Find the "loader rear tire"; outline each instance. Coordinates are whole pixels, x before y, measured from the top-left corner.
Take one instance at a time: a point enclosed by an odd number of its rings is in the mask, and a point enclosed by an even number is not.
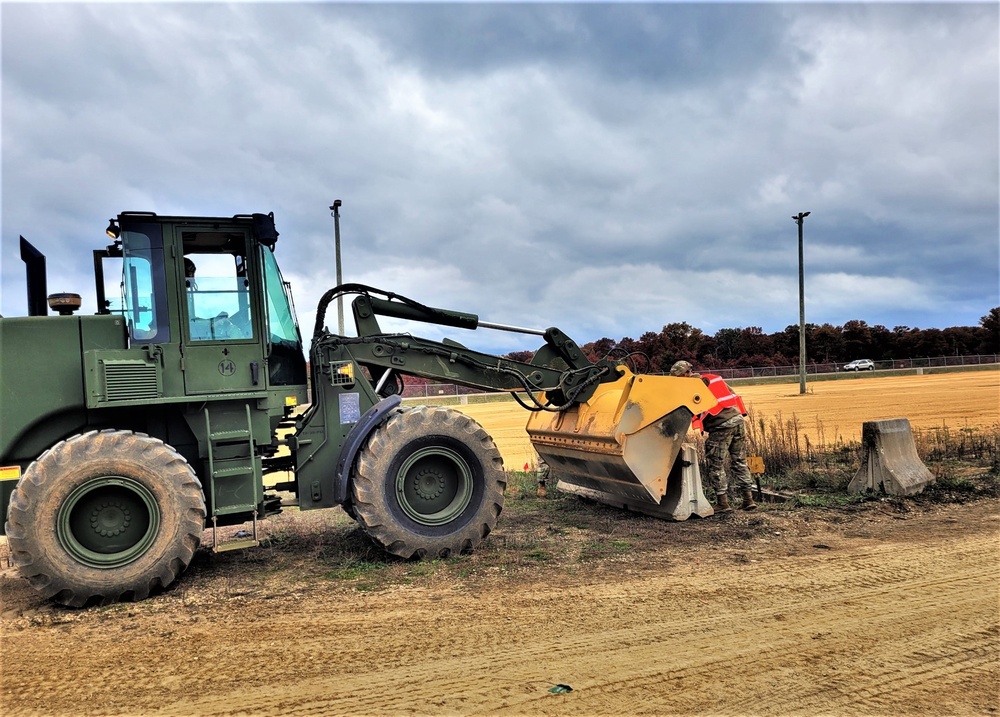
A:
[[[71,607],[145,599],[150,593],[168,586],[187,568],[200,543],[206,512],[202,487],[188,462],[175,450],[158,439],[130,431],[106,430],[80,434],[54,445],[29,466],[11,496],[5,528],[11,553],[21,575],[45,597]]]
[[[359,523],[370,537],[392,554],[405,558],[429,559],[470,552],[493,530],[504,505],[505,476],[501,457],[491,437],[474,419],[449,408],[423,406],[392,414],[385,423],[374,429],[359,455],[353,481],[353,507]]]

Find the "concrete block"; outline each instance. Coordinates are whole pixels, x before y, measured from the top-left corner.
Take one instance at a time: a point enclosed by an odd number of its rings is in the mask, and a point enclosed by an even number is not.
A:
[[[921,492],[925,486],[933,481],[934,477],[918,457],[909,421],[905,417],[867,422],[863,424],[862,440],[864,451],[862,466],[848,486],[848,493],[855,494],[866,492],[879,492],[891,495],[913,495]]]

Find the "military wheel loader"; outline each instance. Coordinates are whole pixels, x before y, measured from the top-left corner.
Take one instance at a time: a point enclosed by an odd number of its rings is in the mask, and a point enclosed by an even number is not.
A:
[[[538,331],[480,321],[476,315],[436,308],[369,286],[346,284],[326,292],[319,303],[307,363],[290,292],[274,257],[278,237],[272,213],[214,217],[183,217],[131,211],[119,214],[106,229],[113,242],[93,252],[97,314],[80,316],[78,294],[46,294],[44,255],[21,237],[27,277],[28,317],[0,317],[0,496],[10,551],[21,575],[44,596],[67,606],[82,606],[140,599],[173,583],[187,567],[210,527],[214,550],[257,544],[257,523],[291,505],[301,510],[341,507],[387,552],[405,558],[430,558],[471,551],[494,529],[504,504],[505,475],[501,457],[489,434],[473,419],[451,408],[401,405],[404,376],[421,376],[488,390],[510,391],[529,412],[528,435],[556,478],[585,489],[621,496],[656,510],[682,463],[679,454],[693,414],[715,406],[715,400],[700,380],[636,375],[611,360],[592,361],[557,328]],[[540,335],[544,343],[528,363],[481,353],[450,339],[435,341],[380,329],[379,316],[457,327],[523,331]],[[330,302],[349,294],[357,336],[339,336],[324,328]],[[218,543],[216,528],[243,524],[250,539]]]

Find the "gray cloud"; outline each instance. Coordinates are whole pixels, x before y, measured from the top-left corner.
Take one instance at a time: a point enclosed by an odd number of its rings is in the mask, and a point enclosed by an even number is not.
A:
[[[705,329],[753,325],[774,332],[798,321],[795,212],[812,211],[806,222],[807,321],[841,324],[850,319],[925,327],[972,324],[999,302],[998,162],[998,10],[996,5],[677,5],[5,4],[2,10],[2,314],[24,313],[24,289],[16,239],[22,233],[49,255],[50,289],[89,293],[89,250],[102,244],[106,219],[121,210],[213,215],[275,210],[281,236],[277,255],[294,287],[303,325],[309,327],[318,297],[335,282],[329,203],[342,198],[345,276],[494,321],[540,327],[557,324],[580,341],[640,334],[677,320]],[[465,340],[497,351],[531,347],[534,339],[478,334]]]

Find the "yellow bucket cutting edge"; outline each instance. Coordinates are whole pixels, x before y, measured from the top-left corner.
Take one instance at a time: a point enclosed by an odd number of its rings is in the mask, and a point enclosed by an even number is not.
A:
[[[718,403],[701,379],[666,376],[635,375],[622,367],[623,376],[614,383],[600,384],[590,400],[562,412],[537,411],[530,415],[526,429],[534,448],[550,467],[552,477],[560,480],[560,485],[610,504],[643,506],[643,512],[655,514],[668,490],[669,478],[691,425],[692,416],[712,408]]]

